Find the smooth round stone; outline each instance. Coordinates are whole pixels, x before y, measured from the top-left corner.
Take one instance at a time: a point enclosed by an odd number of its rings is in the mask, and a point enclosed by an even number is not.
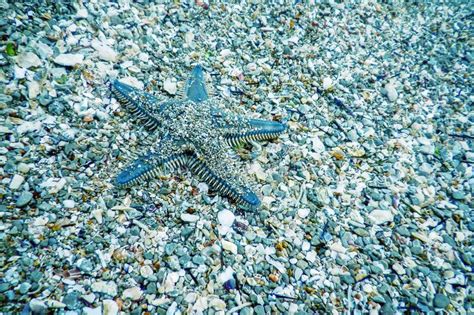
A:
[[[298,209],[298,216],[303,219],[307,217],[309,215],[310,211],[308,208],[302,208]]]
[[[434,298],[434,306],[437,308],[445,308],[450,304],[450,300],[449,299],[446,295],[437,293]]]
[[[263,306],[261,305],[259,305],[255,307],[254,310],[255,314],[258,315],[263,315],[265,314],[265,310]]]
[[[75,204],[74,200],[64,200],[63,203],[64,207],[69,209],[74,208]]]
[[[235,220],[235,216],[231,211],[227,210],[223,210],[218,213],[218,221],[221,225],[229,227],[231,227]]]
[[[31,192],[27,191],[23,192],[22,192],[20,196],[18,198],[16,202],[16,206],[21,207],[23,207],[29,204],[31,201],[33,197],[33,195]]]

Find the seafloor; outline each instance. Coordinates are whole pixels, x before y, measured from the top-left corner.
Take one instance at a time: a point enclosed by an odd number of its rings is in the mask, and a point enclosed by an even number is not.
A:
[[[158,4],[151,1],[1,1],[0,6],[0,311],[5,313],[110,314],[204,314],[293,314],[440,313],[473,314],[473,174],[474,152],[472,1],[326,1],[322,4],[276,2],[236,4],[175,1],[171,4]],[[159,139],[138,125],[110,93],[110,84],[115,78],[146,89],[161,99],[179,98],[188,73],[196,63],[203,65],[216,102],[237,114],[287,123],[288,129],[279,139],[237,147],[234,154],[241,173],[263,202],[256,211],[245,211],[201,182],[184,168],[128,189],[116,188],[112,182],[120,170]]]

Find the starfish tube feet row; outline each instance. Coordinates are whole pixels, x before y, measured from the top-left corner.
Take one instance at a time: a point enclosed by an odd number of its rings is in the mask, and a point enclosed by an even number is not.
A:
[[[286,129],[286,125],[279,122],[263,120],[255,119],[251,119],[247,121],[250,127],[249,131],[238,133],[230,133],[226,134],[226,139],[229,144],[233,146],[243,143],[247,143],[252,141],[269,140],[278,138]]]
[[[246,187],[237,187],[211,170],[206,164],[195,155],[189,156],[188,165],[189,169],[197,176],[210,185],[212,189],[221,194],[229,197],[233,200],[242,205],[249,208],[256,208],[260,205],[260,201],[256,194]]]

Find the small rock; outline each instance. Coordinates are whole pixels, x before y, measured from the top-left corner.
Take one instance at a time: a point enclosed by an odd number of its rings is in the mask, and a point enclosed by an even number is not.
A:
[[[149,265],[145,265],[140,268],[140,273],[144,278],[148,278],[149,277],[152,275],[153,275],[153,270]]]
[[[403,266],[397,262],[392,265],[393,270],[399,275],[404,275],[406,272]]]
[[[63,203],[64,207],[69,209],[74,208],[75,204],[74,200],[64,200]]]
[[[368,217],[370,221],[376,225],[380,225],[389,222],[393,221],[394,217],[391,211],[385,210],[373,210],[369,215]]]
[[[228,251],[234,254],[235,256],[237,253],[237,245],[234,244],[234,243],[224,240],[221,241],[223,249]]]
[[[93,292],[97,292],[106,294],[114,298],[117,294],[117,285],[112,281],[107,282],[103,281],[99,281],[92,284],[91,288]]]
[[[86,19],[88,16],[88,12],[86,8],[81,8],[77,11],[76,16],[78,18],[82,18]]]
[[[199,220],[199,216],[186,213],[182,213],[181,216],[181,220],[183,220],[185,222],[195,222]]]
[[[231,211],[227,210],[223,210],[218,213],[218,221],[221,225],[229,227],[231,227],[235,219],[235,216]]]
[[[19,127],[18,125],[17,132],[20,134],[37,131],[41,129],[42,123],[39,121],[24,121]]]
[[[398,96],[398,93],[393,83],[390,83],[385,85],[385,89],[387,94],[388,99],[393,102],[397,100]]]
[[[44,59],[48,58],[53,55],[54,52],[53,51],[49,46],[41,42],[40,41],[37,45],[37,52],[39,53],[40,57]]]
[[[449,299],[446,295],[437,293],[434,298],[434,304],[435,308],[445,308],[450,304],[450,300]]]
[[[40,91],[40,86],[38,82],[36,81],[30,81],[27,83],[28,91],[28,95],[29,99],[34,99],[39,95]]]
[[[306,208],[301,208],[299,209],[298,210],[298,216],[303,219],[307,217],[309,215],[310,211],[310,209]]]
[[[15,190],[19,188],[21,186],[25,179],[22,175],[16,174],[15,174],[12,179],[10,183],[9,187],[11,190]]]
[[[59,54],[53,61],[57,64],[64,66],[73,66],[77,64],[81,64],[82,63],[84,59],[84,55],[80,54]]]
[[[105,44],[96,40],[93,40],[91,44],[91,45],[98,53],[99,58],[105,61],[108,61],[113,62],[116,60],[117,56],[117,52],[115,52],[112,48]]]
[[[169,93],[169,94],[174,95],[176,94],[177,90],[177,83],[173,80],[169,78],[168,78],[164,81],[163,88],[163,89]]]
[[[82,314],[87,315],[102,315],[102,308],[103,307],[99,306],[95,308],[85,307],[82,310]]]
[[[40,58],[35,54],[31,52],[26,52],[17,56],[16,62],[20,67],[24,68],[37,67],[41,65],[42,63]]]
[[[47,309],[47,305],[41,300],[34,298],[36,299],[32,299],[29,303],[29,306],[32,312],[36,314],[40,314],[45,313]]]
[[[19,163],[17,167],[17,170],[22,173],[24,174],[28,173],[31,168],[32,167],[28,164],[24,163]]]
[[[139,287],[133,287],[123,291],[122,296],[123,299],[130,299],[136,301],[140,299],[142,295],[143,292],[142,291]]]
[[[333,80],[331,78],[327,77],[325,78],[323,78],[322,86],[325,91],[327,91],[333,88]]]
[[[103,315],[114,315],[118,314],[119,309],[118,304],[113,300],[107,299],[103,301]]]

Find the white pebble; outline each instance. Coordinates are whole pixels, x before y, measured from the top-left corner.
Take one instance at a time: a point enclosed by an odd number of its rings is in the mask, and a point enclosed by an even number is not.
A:
[[[221,225],[229,227],[233,224],[235,220],[235,216],[231,211],[227,210],[223,210],[218,213],[218,220]]]
[[[234,254],[235,256],[237,253],[237,245],[234,244],[234,243],[224,240],[221,241],[223,249],[228,251]]]
[[[38,131],[40,128],[41,130],[42,123],[39,121],[30,122],[32,121],[26,121],[21,124],[21,125],[17,127],[17,131],[20,135],[21,134],[29,132]]]
[[[91,212],[92,215],[96,220],[100,225],[103,221],[103,210],[101,209],[96,209]]]
[[[152,275],[153,275],[153,270],[149,265],[145,265],[140,268],[140,273],[144,278],[148,278],[149,277]]]
[[[371,222],[376,225],[380,225],[389,222],[393,221],[394,217],[392,213],[390,211],[386,210],[373,210],[369,215],[368,217]]]
[[[114,300],[113,300],[108,299],[103,301],[103,315],[114,315],[118,314],[119,308],[117,304]]]
[[[16,62],[20,67],[24,68],[37,67],[41,65],[42,63],[39,57],[35,54],[31,52],[26,52],[17,56]]]
[[[78,10],[76,16],[78,18],[87,18],[88,16],[88,12],[86,8],[82,8]]]
[[[181,220],[183,220],[185,222],[195,222],[199,220],[199,216],[186,213],[182,213],[181,216]]]
[[[143,292],[142,291],[139,287],[133,287],[123,291],[122,296],[123,299],[130,299],[135,301],[140,299],[142,295]]]
[[[99,281],[94,283],[91,285],[91,290],[94,292],[103,293],[108,295],[114,298],[117,294],[117,285],[112,281],[107,282],[103,281]]]
[[[54,52],[53,51],[49,46],[41,42],[38,42],[36,46],[37,48],[37,52],[39,53],[40,57],[44,59],[48,58],[53,55]]]
[[[396,101],[398,97],[398,93],[394,85],[395,84],[390,83],[385,85],[385,91],[386,89],[388,99],[393,102],[394,101]]]
[[[298,216],[301,218],[305,218],[309,215],[310,211],[308,208],[302,208],[298,209]]]
[[[40,91],[40,86],[38,82],[36,81],[30,81],[27,83],[28,91],[28,95],[29,99],[34,99],[39,95]]]
[[[324,90],[328,90],[332,88],[333,86],[333,80],[331,78],[327,77],[322,79],[324,80],[323,81],[322,86]]]
[[[404,267],[400,264],[397,262],[395,263],[394,263],[392,267],[395,272],[399,275],[404,275],[406,273]]]
[[[177,90],[177,83],[173,80],[171,78],[167,78],[164,82],[163,86],[164,90],[168,92],[168,93],[172,95],[176,94]]]
[[[24,181],[25,179],[22,175],[16,174],[15,174],[12,179],[9,186],[10,189],[15,190],[19,188]]]
[[[65,208],[70,208],[68,209],[74,208],[75,204],[74,200],[65,200],[64,199],[63,204]]]
[[[105,44],[96,40],[91,41],[91,46],[97,51],[99,58],[105,61],[108,61],[113,62],[116,60],[117,56],[117,52],[115,52],[112,48]]]
[[[84,59],[84,55],[80,54],[59,54],[53,61],[57,64],[64,66],[73,66],[77,64],[81,64],[82,63]]]
[[[102,308],[103,307],[99,306],[95,308],[85,307],[82,310],[82,314],[89,315],[102,315]]]

